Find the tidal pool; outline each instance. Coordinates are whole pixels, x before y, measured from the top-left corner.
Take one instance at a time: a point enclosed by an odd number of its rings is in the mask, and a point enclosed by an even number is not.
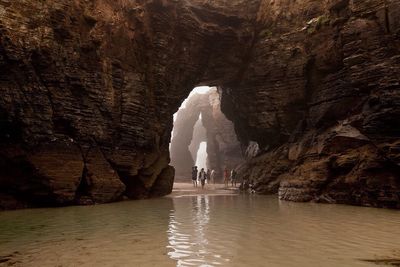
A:
[[[167,197],[159,199],[132,201],[96,206],[36,209],[0,212],[0,266],[261,266],[307,267],[314,266],[380,266],[376,264],[391,264],[396,267],[400,256],[400,211],[336,205],[282,202],[272,196],[236,195],[222,195],[196,195]]]

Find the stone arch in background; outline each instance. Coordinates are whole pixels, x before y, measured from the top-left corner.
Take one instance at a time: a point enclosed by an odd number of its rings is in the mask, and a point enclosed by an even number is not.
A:
[[[22,204],[57,205],[111,202],[123,197],[142,198],[159,196],[171,193],[174,171],[170,165],[169,146],[173,124],[172,117],[192,88],[200,84],[221,85],[221,107],[227,118],[233,121],[238,138],[243,147],[257,143],[256,158],[250,159],[239,173],[240,177],[254,180],[256,192],[278,194],[282,200],[315,201],[400,208],[399,152],[400,120],[399,94],[400,6],[399,0],[374,0],[362,1],[328,0],[321,1],[257,0],[206,1],[202,0],[139,0],[47,1],[25,0],[0,3],[0,164],[0,199],[12,199]]]
[[[207,142],[207,168],[214,169],[217,173],[217,179],[221,178],[223,169],[226,165],[229,169],[237,167],[243,160],[241,146],[235,134],[233,123],[227,119],[221,110],[220,97],[216,88],[212,88],[206,94],[195,94],[190,96],[187,100],[185,107],[178,110],[175,122],[170,151],[171,157],[171,164],[175,169],[175,178],[179,181],[189,181],[191,177],[191,167],[195,164],[197,151],[201,142]],[[204,127],[205,132],[200,134],[197,132],[199,123]]]

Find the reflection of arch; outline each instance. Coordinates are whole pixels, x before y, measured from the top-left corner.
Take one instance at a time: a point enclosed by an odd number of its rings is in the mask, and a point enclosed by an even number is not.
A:
[[[196,156],[201,142],[207,141],[207,168],[213,169],[222,174],[222,170],[227,164],[230,169],[240,163],[242,159],[240,146],[235,134],[232,122],[226,119],[225,115],[221,112],[220,105],[219,95],[215,89],[206,94],[195,94],[188,99],[186,105],[177,112],[171,144],[171,165],[175,166],[177,179],[182,178],[189,179],[191,175],[191,168],[196,161]]]
[[[210,217],[210,197],[207,195],[199,195],[189,198],[174,198],[174,205],[175,209],[171,211],[168,229],[168,235],[169,245],[166,247],[171,250],[168,254],[170,258],[177,261],[176,266],[211,266],[209,264],[218,265],[228,260],[223,258],[210,244],[210,236],[207,231],[209,227]]]

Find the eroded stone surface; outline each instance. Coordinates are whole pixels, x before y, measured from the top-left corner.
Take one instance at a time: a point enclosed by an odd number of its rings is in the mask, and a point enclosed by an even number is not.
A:
[[[131,1],[120,0],[70,1],[22,1],[0,0],[0,165],[4,167],[0,177],[0,193],[16,199],[28,195],[28,202],[44,202],[48,205],[64,205],[75,201],[86,162],[82,151],[87,147],[95,147],[102,155],[102,172],[115,171],[111,176],[94,175],[109,178],[111,188],[122,188],[115,178],[121,179],[126,188],[125,194],[133,198],[149,197],[162,184],[160,176],[171,182],[168,147],[172,126],[172,116],[193,87],[200,84],[217,85],[221,88],[223,111],[233,123],[242,146],[257,143],[257,157],[241,167],[241,177],[254,179],[259,193],[279,193],[282,199],[301,201],[311,200],[399,208],[400,64],[400,5],[397,0],[354,0],[292,1],[288,0],[174,1],[165,0]]]
[[[395,1],[345,1],[333,0],[329,1],[303,1],[295,3],[288,1],[264,1],[258,17],[266,26],[260,34],[260,39],[255,45],[252,59],[241,84],[254,84],[245,90],[232,90],[225,99],[228,113],[234,119],[243,139],[257,141],[266,154],[250,161],[241,172],[242,177],[254,180],[257,191],[261,193],[279,192],[280,199],[299,201],[313,201],[396,208],[400,208],[400,173],[398,157],[389,151],[397,151],[400,134],[399,82],[400,72],[398,57],[400,45],[399,39],[400,27],[392,22],[399,19],[399,4]],[[270,175],[284,158],[286,171]],[[260,161],[266,163],[260,168],[263,172],[255,178],[253,165],[261,166]],[[238,109],[243,117],[235,116]]]
[[[77,197],[88,196],[95,203],[105,203],[114,201],[120,199],[126,188],[119,178],[118,174],[116,172],[107,161],[98,146],[84,151],[85,161],[85,168],[80,183],[80,187],[78,190]],[[81,192],[83,196],[79,196]]]

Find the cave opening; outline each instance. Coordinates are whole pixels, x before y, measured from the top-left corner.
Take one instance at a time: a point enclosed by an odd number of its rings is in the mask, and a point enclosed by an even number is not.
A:
[[[216,171],[216,182],[222,182],[222,173],[224,168],[232,169],[237,167],[243,160],[241,147],[235,133],[233,123],[225,117],[221,110],[221,103],[219,91],[217,87],[202,86],[194,88],[187,98],[183,102],[179,109],[174,115],[174,123],[170,147],[171,164],[175,169],[175,182],[190,182],[191,178],[191,171],[193,166],[197,166],[199,170],[203,169]]]

